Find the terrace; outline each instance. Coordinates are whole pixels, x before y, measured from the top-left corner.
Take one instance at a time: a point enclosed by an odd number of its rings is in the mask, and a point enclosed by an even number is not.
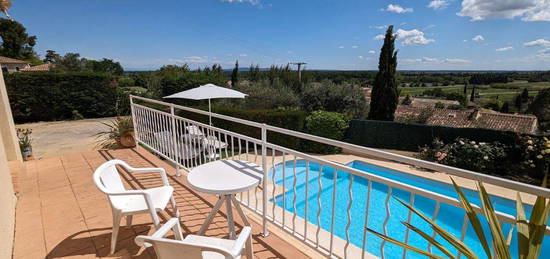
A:
[[[520,191],[526,205],[533,204],[535,194],[550,198],[550,190],[367,148],[261,124],[139,97],[132,97],[131,104],[137,139],[142,148],[94,151],[26,162],[10,162],[10,169],[18,196],[13,253],[13,258],[60,258],[77,257],[155,258],[154,249],[138,247],[134,241],[135,236],[155,232],[148,214],[135,218],[131,228],[122,227],[119,235],[117,252],[113,255],[109,254],[112,219],[106,196],[99,192],[92,182],[91,174],[101,163],[113,159],[121,159],[136,167],[161,167],[168,170],[170,183],[175,189],[175,197],[182,216],[182,226],[185,234],[196,233],[216,201],[216,196],[202,194],[191,189],[186,179],[187,173],[198,165],[221,159],[244,160],[262,165],[265,182],[259,187],[237,196],[252,223],[255,258],[296,258],[313,257],[364,258],[396,258],[405,257],[418,258],[418,254],[400,249],[368,233],[365,226],[417,245],[418,237],[395,224],[400,220],[415,223],[419,222],[397,206],[391,197],[396,196],[414,205],[428,207],[427,211],[437,222],[444,223],[451,218],[456,224],[449,227],[456,236],[470,244],[475,244],[466,216],[458,201],[448,193],[428,188],[431,184],[445,191],[451,174],[462,187],[474,189],[474,179],[486,182],[490,193],[502,204],[507,204]],[[281,134],[344,148],[345,154],[328,156],[302,153],[270,142],[269,136],[274,133]],[[255,136],[248,136],[178,116],[178,111],[184,111],[242,124],[257,129]],[[131,174],[120,169],[127,189],[141,189],[161,185],[161,179],[155,174]],[[228,237],[226,213],[222,210],[204,235],[224,238]],[[497,206],[498,216],[507,230],[514,224],[514,212]],[[207,141],[189,139],[189,125],[198,128]],[[229,144],[224,148],[214,148],[210,142],[214,139]],[[184,152],[191,149],[202,150],[199,156],[190,156]],[[174,215],[162,213],[163,223]],[[238,230],[244,223],[237,218]],[[542,252],[550,247],[545,241]]]

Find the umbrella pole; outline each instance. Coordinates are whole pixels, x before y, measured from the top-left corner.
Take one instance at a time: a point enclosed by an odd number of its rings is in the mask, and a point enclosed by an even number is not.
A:
[[[211,99],[208,99],[209,107],[209,125],[212,126],[211,113]]]

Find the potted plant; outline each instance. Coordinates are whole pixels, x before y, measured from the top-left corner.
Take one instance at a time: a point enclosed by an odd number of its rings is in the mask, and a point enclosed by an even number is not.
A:
[[[130,147],[135,147],[136,143],[135,143],[133,123],[131,117],[118,117],[109,123],[101,123],[106,126],[107,126],[107,130],[100,132],[95,135],[98,140],[98,145],[102,148]]]
[[[30,136],[32,133],[32,129],[25,129],[17,128],[17,136],[19,140],[19,145],[22,155],[22,156],[25,161],[29,160],[32,156],[32,140]]]

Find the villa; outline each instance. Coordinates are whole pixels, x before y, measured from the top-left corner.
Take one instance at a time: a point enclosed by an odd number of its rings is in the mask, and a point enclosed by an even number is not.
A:
[[[433,249],[398,222],[403,221],[425,228],[425,224],[391,197],[405,201],[420,209],[458,238],[475,249],[475,253],[483,253],[474,232],[469,226],[466,214],[453,193],[449,175],[461,185],[479,213],[480,202],[476,201],[475,180],[483,181],[492,197],[499,200],[496,209],[505,231],[515,224],[515,194],[520,191],[527,207],[531,208],[536,195],[550,197],[550,190],[495,177],[311,135],[150,99],[134,96],[130,98],[137,148],[91,151],[22,162],[3,80],[0,88],[2,109],[0,157],[1,239],[0,258],[63,258],[74,257],[155,258],[162,250],[159,242],[168,242],[158,238],[173,229],[174,238],[181,238],[180,248],[187,242],[200,245],[212,244],[223,252],[230,248],[238,254],[253,253],[255,258],[317,258],[324,257],[347,258],[422,258],[419,254],[398,247],[375,236],[367,228],[424,249]],[[138,193],[167,191],[167,196],[153,203],[165,202],[152,212],[140,209],[137,215],[126,214],[127,226],[117,226],[120,218],[114,192],[109,190],[114,180],[117,190]],[[268,135],[273,133],[283,134],[342,148],[346,152],[336,155],[307,154],[272,143]],[[251,137],[179,116],[178,109],[257,128],[261,138]],[[545,252],[550,250],[550,243],[547,239],[542,245]],[[233,192],[227,191],[228,186],[244,186]],[[236,171],[247,174],[227,176]],[[102,178],[104,173],[110,174],[109,178]],[[120,163],[118,169],[111,163]],[[130,213],[127,207],[121,213]],[[207,171],[211,176],[203,178]]]
[[[3,72],[5,73],[9,73],[18,72],[23,69],[30,68],[30,63],[26,61],[0,56],[0,66]]]

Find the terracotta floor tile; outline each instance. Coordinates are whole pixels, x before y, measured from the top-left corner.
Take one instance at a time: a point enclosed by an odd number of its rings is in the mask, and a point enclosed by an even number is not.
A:
[[[137,258],[156,258],[153,248],[145,249],[136,245],[134,239],[137,235],[154,233],[155,229],[148,214],[134,216],[132,227],[127,229],[125,219],[122,220],[117,245],[117,252],[113,255],[109,255],[112,224],[111,210],[107,197],[96,188],[92,180],[93,170],[107,160],[115,158],[121,159],[136,167],[162,167],[168,170],[170,183],[175,187],[175,196],[182,218],[182,227],[186,234],[197,232],[217,199],[215,196],[203,195],[196,193],[187,187],[187,183],[185,177],[174,177],[175,172],[173,168],[153,155],[142,150],[123,149],[111,151],[92,151],[26,162],[14,170],[20,197],[17,209],[17,220],[13,258]],[[283,257],[304,258],[304,254],[272,234],[269,238],[254,237],[255,258],[274,258]],[[125,186],[139,189],[160,186],[162,182],[156,173],[131,173],[120,171]],[[217,215],[206,232],[206,236],[227,237],[227,221],[223,213]],[[162,223],[172,217],[170,204],[167,212],[160,212]],[[252,228],[259,229],[259,225]]]

